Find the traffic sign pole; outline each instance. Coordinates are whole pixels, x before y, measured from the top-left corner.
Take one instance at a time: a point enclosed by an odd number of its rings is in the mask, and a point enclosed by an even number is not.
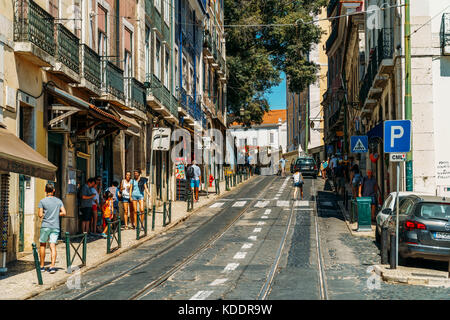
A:
[[[399,231],[399,193],[400,173],[400,162],[397,162],[397,186],[396,205],[396,255],[395,268],[397,268],[398,262],[398,247]]]

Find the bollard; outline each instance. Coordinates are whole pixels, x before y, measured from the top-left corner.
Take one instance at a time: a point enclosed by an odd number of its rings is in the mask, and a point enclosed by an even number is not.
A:
[[[32,246],[34,259],[36,271],[39,285],[43,285],[43,283],[41,271],[40,266],[40,262],[37,250],[36,245],[35,243],[32,243]]]
[[[390,268],[392,269],[396,269],[398,265],[398,263],[396,260],[396,235],[394,234],[390,234]]]
[[[152,208],[152,231],[154,231],[155,227],[155,223],[156,209],[156,205],[153,205]]]
[[[169,216],[168,214],[169,220],[169,224],[170,224],[172,220],[171,221],[172,211],[172,200],[169,200]]]
[[[387,228],[382,228],[381,237],[381,241],[380,245],[381,251],[381,264],[388,264],[389,259],[388,258],[388,248],[387,246],[389,233]]]
[[[140,238],[141,220],[140,222],[141,216],[140,209],[136,214],[137,218],[136,225],[136,240],[139,240]]]
[[[65,232],[66,254],[66,265],[68,273],[71,273],[71,269],[70,244],[70,236],[69,232]]]
[[[163,205],[163,227],[167,226],[166,225],[166,214],[167,216],[166,207],[166,202],[164,202]]]
[[[108,221],[107,223],[108,227],[107,234],[107,253],[108,255],[111,251],[110,249],[111,247],[111,222]]]
[[[121,221],[119,218],[118,223],[118,248],[121,248]]]
[[[216,194],[219,195],[220,195],[220,183],[219,179],[216,179],[215,182],[216,190]]]
[[[225,179],[225,183],[226,189],[225,187],[226,191],[230,191],[229,182],[228,176],[226,174]]]

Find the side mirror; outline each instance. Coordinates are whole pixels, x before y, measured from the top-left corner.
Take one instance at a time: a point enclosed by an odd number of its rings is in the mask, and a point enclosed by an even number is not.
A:
[[[389,208],[386,208],[382,210],[382,213],[386,215],[390,215],[394,212]]]

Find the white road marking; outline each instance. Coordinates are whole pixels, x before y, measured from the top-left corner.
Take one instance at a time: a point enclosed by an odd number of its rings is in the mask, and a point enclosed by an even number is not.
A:
[[[217,202],[210,206],[210,208],[219,208],[223,206],[224,204],[224,202]]]
[[[298,207],[302,207],[306,206],[306,207],[310,205],[309,201],[301,201],[297,200],[294,205],[294,206]]]
[[[248,239],[251,240],[256,241],[257,240],[257,236],[249,236]]]
[[[261,232],[262,228],[255,228],[253,231],[253,233],[257,233]]]
[[[255,205],[255,207],[262,208],[266,207],[269,203],[269,201],[258,201]]]
[[[242,247],[240,248],[243,249],[249,249],[254,245],[251,243],[244,243]]]
[[[283,201],[279,200],[278,202],[277,200],[277,207],[285,207],[289,206],[289,201]]]
[[[210,296],[213,292],[214,291],[198,291],[195,295],[190,298],[190,300],[204,300]]]
[[[227,265],[222,272],[234,271],[239,265],[239,263],[231,263],[227,264]]]
[[[218,279],[214,280],[211,284],[210,282],[210,286],[215,286],[224,284],[228,279],[226,278],[220,278],[222,279]]]
[[[258,226],[263,225],[265,225],[265,222],[261,221],[257,223]]]
[[[266,216],[262,216],[261,218],[264,219],[268,219],[270,217]]]
[[[271,213],[271,209],[266,209],[264,213],[264,215],[269,215]]]
[[[244,259],[247,253],[248,252],[237,252],[233,258],[234,259]]]
[[[233,206],[234,207],[241,207],[246,206],[244,205],[248,202],[246,201],[238,201],[234,203]]]

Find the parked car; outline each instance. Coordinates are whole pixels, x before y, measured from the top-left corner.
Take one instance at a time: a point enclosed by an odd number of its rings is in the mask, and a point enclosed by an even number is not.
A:
[[[397,192],[391,192],[384,202],[381,208],[376,217],[376,242],[380,243],[382,226],[383,226],[385,222],[392,214],[395,211],[396,205]],[[402,200],[408,196],[413,195],[427,195],[429,194],[418,193],[406,191],[401,191],[403,192],[399,192],[399,198],[400,200],[399,205],[402,205]]]
[[[295,161],[293,172],[297,169],[301,172],[303,176],[311,176],[315,179],[317,178],[318,170],[318,168],[313,157],[300,157]]]
[[[403,199],[402,203],[399,209],[399,259],[414,258],[420,258],[432,260],[448,261],[450,257],[450,199],[433,196],[426,196],[410,195]],[[396,218],[394,214],[389,217],[385,223],[389,234],[395,233],[396,227]],[[389,251],[390,245],[390,238],[389,236],[386,244]]]

